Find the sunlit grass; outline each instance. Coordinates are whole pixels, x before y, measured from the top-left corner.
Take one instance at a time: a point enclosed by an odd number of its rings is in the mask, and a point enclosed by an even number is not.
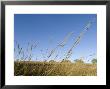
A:
[[[73,54],[73,50],[80,42],[84,35],[88,30],[92,24],[92,21],[89,21],[85,27],[76,38],[74,42],[72,44],[70,48],[66,50],[66,52],[63,51],[62,53],[62,58],[59,59],[63,61],[56,62],[57,58],[59,58],[59,54],[56,51],[60,50],[62,48],[63,50],[66,44],[67,46],[67,42],[69,39],[71,35],[72,37],[73,33],[74,32],[69,32],[59,44],[55,46],[56,47],[51,49],[47,48],[46,47],[46,51],[43,49],[39,50],[41,51],[36,55],[40,54],[43,56],[39,59],[38,57],[40,57],[35,55],[34,56],[36,56],[36,60],[35,57],[33,62],[33,58],[33,51],[37,49],[35,48],[40,45],[37,44],[40,42],[36,42],[36,41],[32,43],[28,43],[27,47],[23,48],[16,40],[15,42],[15,46],[14,50],[15,54],[14,71],[14,75],[17,76],[96,76],[97,74],[97,58],[93,58],[91,62],[92,63],[85,63],[84,60],[78,59],[74,60],[74,62],[72,62],[70,61],[71,57]],[[53,55],[54,60],[51,60],[52,58]],[[41,59],[45,60],[41,62]],[[64,56],[63,54],[64,52],[65,54]]]
[[[52,62],[54,63],[46,62],[36,62],[26,61],[22,61],[20,62],[15,62],[14,69],[15,69],[14,74],[16,76],[21,76],[19,75],[26,76],[96,76],[97,74],[97,69],[96,64],[79,63],[75,63],[61,62]]]

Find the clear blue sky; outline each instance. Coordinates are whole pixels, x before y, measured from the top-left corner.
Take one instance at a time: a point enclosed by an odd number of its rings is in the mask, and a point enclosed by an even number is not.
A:
[[[46,49],[50,50],[56,47],[64,38],[69,32],[73,32],[73,35],[68,39],[67,43],[63,48],[59,48],[57,52],[54,54],[58,54],[59,56],[55,59],[58,60],[64,58],[64,54],[70,49],[76,38],[84,28],[87,23],[94,18],[96,18],[95,20],[88,31],[86,32],[78,45],[73,49],[73,53],[70,59],[73,60],[78,58],[83,57],[87,58],[90,55],[95,53],[96,54],[92,57],[96,57],[97,53],[97,16],[96,14],[15,14],[14,17],[14,40],[17,41],[25,50],[27,47],[27,43],[30,42],[34,42],[34,41],[38,42],[38,46],[33,51],[33,61],[37,56],[37,59],[42,60],[43,60],[42,54],[41,53],[41,49],[46,57],[47,56]],[[56,56],[54,55],[50,58],[52,59]],[[17,55],[16,53],[15,51],[15,55]],[[87,60],[86,58],[85,60]]]

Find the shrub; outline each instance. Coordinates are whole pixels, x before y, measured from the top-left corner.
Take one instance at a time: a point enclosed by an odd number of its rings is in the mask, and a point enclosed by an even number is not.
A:
[[[81,64],[85,62],[81,59],[77,59],[73,61],[75,61],[75,63],[81,63]]]
[[[97,64],[97,59],[94,58],[91,62],[93,63],[91,64]]]
[[[64,59],[60,62],[63,63],[71,63],[71,61],[69,60]]]

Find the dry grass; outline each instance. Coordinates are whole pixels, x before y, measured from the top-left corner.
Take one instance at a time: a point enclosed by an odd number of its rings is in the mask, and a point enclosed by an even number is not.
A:
[[[84,35],[88,30],[90,27],[92,23],[90,20],[85,27],[76,38],[74,42],[72,44],[68,50],[67,49],[65,55],[62,54],[62,58],[58,58],[62,60],[61,62],[57,62],[55,61],[59,56],[59,54],[55,51],[61,50],[61,48],[64,49],[65,45],[67,45],[68,40],[73,34],[73,32],[68,33],[60,43],[59,41],[59,44],[54,47],[56,48],[48,49],[48,47],[46,51],[43,49],[40,50],[42,56],[39,60],[38,56],[35,54],[33,54],[33,51],[36,50],[36,46],[37,47],[39,42],[29,42],[27,46],[23,48],[19,43],[15,41],[15,46],[14,50],[15,54],[14,71],[14,75],[17,76],[49,76],[96,76],[97,74],[97,65],[96,60],[93,61],[95,64],[90,63],[92,64],[85,63],[81,60],[79,59],[74,63],[67,59],[72,59],[70,58],[73,54],[73,50],[80,42]],[[36,56],[36,59],[34,58],[35,61],[31,61],[33,60],[33,55]],[[53,57],[55,59],[48,62],[47,61],[51,59],[52,59],[52,55]],[[42,59],[45,61],[41,62],[40,62],[40,59]],[[62,53],[64,53],[63,51]],[[37,61],[38,59],[39,61]]]
[[[63,62],[52,62],[54,63],[46,62],[36,62],[26,61],[22,61],[20,62],[15,62],[14,69],[14,75],[17,76],[96,76],[97,74],[97,69],[96,64],[79,63],[75,63]]]

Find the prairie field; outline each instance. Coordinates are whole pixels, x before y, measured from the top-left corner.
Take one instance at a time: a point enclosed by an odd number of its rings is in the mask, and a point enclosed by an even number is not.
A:
[[[97,76],[97,64],[83,63],[78,63],[62,62],[42,62],[26,61],[15,61],[14,66],[14,75],[17,76]]]
[[[17,76],[97,76],[97,25],[97,15],[95,14],[87,14],[83,15],[79,14],[35,14],[33,15],[15,15],[15,30],[14,49],[14,75]],[[23,23],[20,22],[22,21]]]

